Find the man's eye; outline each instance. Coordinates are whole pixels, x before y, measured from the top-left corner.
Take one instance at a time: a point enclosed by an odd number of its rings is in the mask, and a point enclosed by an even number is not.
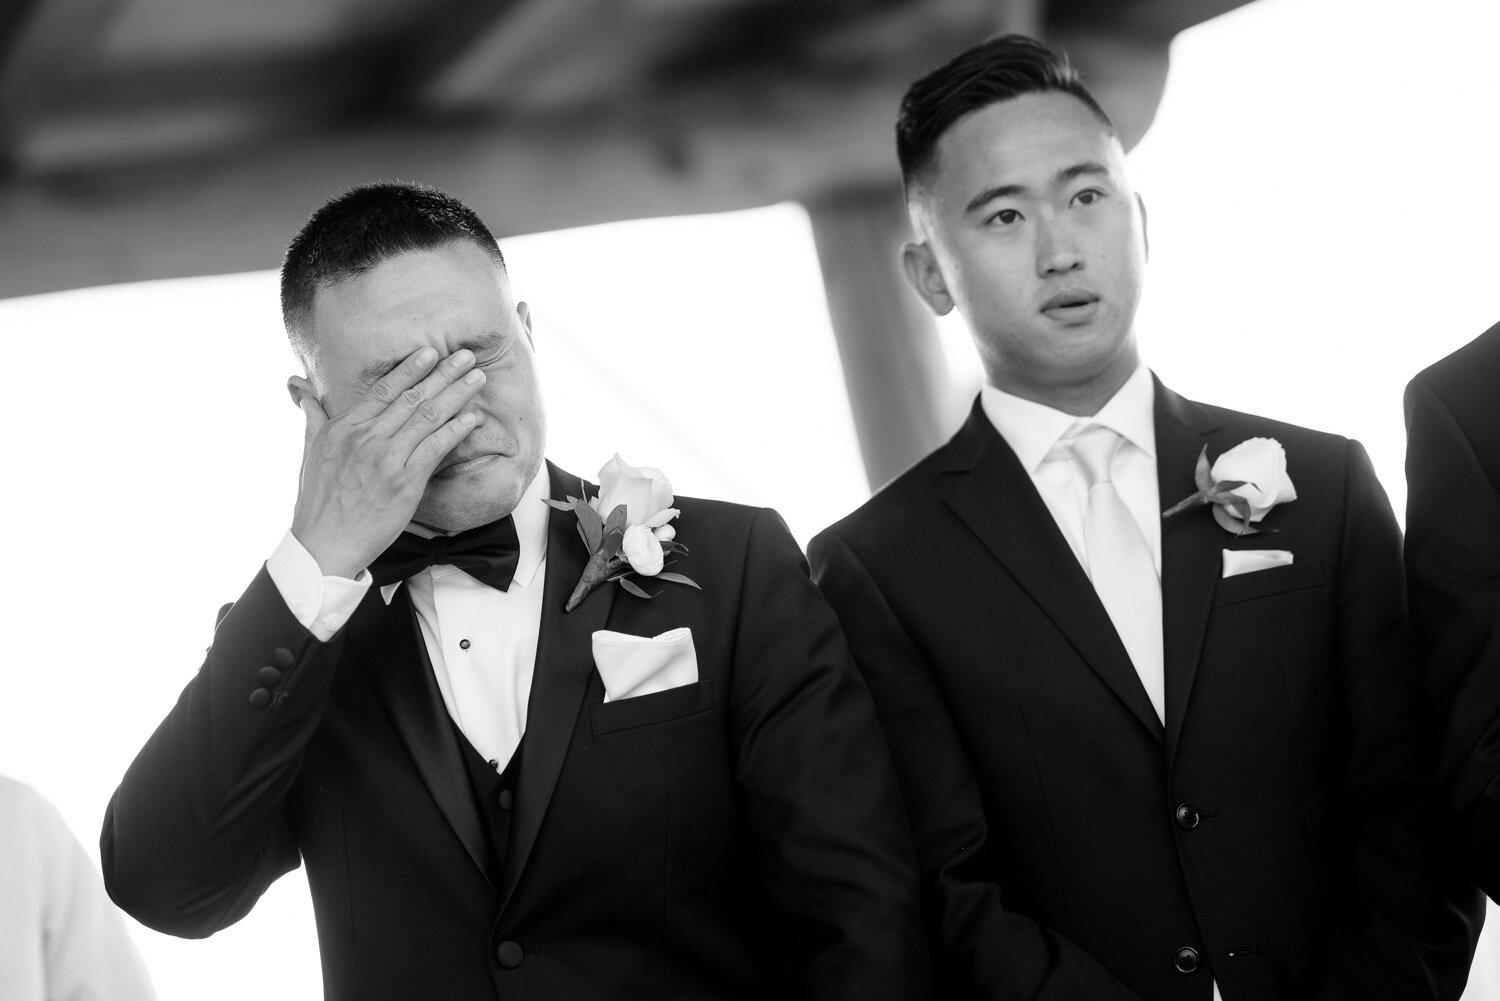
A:
[[[1073,200],[1078,203],[1085,205],[1090,205],[1095,203],[1103,198],[1103,193],[1097,189],[1084,189],[1076,194]]]
[[[989,218],[989,222],[1007,226],[1013,225],[1022,220],[1022,216],[1019,211],[1011,208],[1002,209],[995,213]]]

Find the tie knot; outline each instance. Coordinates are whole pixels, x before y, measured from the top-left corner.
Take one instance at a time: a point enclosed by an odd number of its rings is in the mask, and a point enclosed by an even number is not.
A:
[[[1068,446],[1082,468],[1089,487],[1111,481],[1111,465],[1114,454],[1123,442],[1123,438],[1110,428],[1099,425],[1091,425],[1083,430]]]

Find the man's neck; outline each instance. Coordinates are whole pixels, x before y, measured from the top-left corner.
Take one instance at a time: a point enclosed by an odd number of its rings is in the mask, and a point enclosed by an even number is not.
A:
[[[1012,373],[1004,370],[989,374],[988,380],[991,385],[1005,393],[1049,407],[1077,417],[1091,417],[1097,414],[1116,394],[1129,379],[1139,365],[1139,357],[1131,356],[1086,380],[1070,383],[1041,383],[1017,377]]]

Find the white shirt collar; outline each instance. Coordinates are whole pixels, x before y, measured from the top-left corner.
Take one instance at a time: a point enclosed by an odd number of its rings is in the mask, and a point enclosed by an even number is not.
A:
[[[550,474],[545,462],[526,489],[512,514],[517,532],[519,552],[512,587],[530,588],[546,557],[549,507],[543,502],[551,496]],[[423,571],[436,579],[462,571],[450,566],[442,566]],[[402,582],[396,582],[380,587],[382,599],[388,606]]]
[[[1028,473],[1034,473],[1058,441],[1074,429],[1097,424],[1111,428],[1155,459],[1154,408],[1154,386],[1149,369],[1142,363],[1095,416],[1082,418],[1002,391],[988,384],[981,389],[981,408],[994,427],[1015,453]]]

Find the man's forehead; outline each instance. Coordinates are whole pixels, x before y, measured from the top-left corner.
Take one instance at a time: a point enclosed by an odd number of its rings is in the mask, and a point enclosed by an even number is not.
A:
[[[1078,98],[1060,91],[1024,95],[982,107],[958,119],[939,139],[934,150],[933,179],[940,184],[944,181],[970,182],[975,175],[983,175],[990,184],[996,172],[1048,176],[1080,162],[1097,162],[1118,173],[1122,163],[1122,152],[1115,134]]]

